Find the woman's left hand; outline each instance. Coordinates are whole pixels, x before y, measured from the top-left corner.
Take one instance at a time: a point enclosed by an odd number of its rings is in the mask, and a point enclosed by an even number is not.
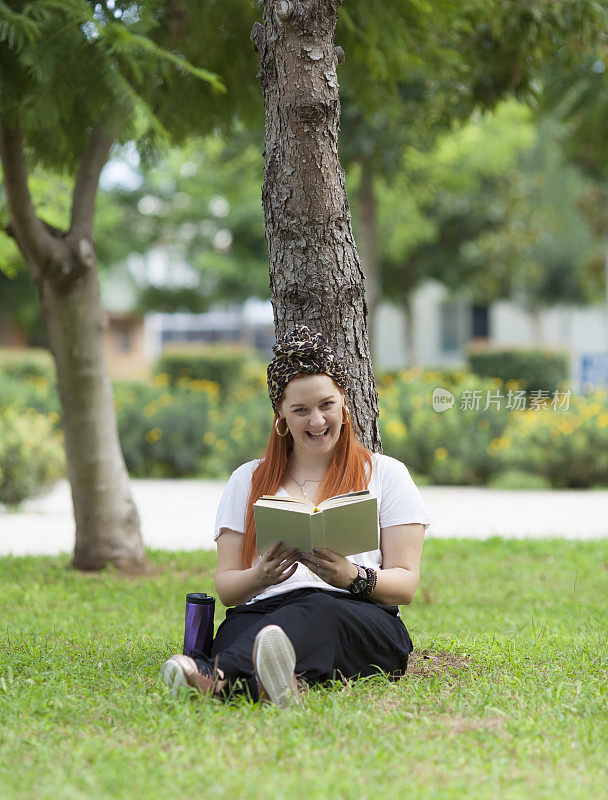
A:
[[[353,563],[344,557],[324,548],[315,548],[312,553],[304,553],[299,556],[298,560],[324,581],[329,584],[338,588],[347,589],[357,576],[357,570]]]

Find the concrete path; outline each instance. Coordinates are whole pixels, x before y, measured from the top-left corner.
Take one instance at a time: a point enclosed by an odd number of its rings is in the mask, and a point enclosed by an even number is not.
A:
[[[432,522],[427,535],[439,537],[459,537],[483,539],[493,536],[515,538],[555,536],[574,539],[594,539],[608,536],[608,491],[588,490],[540,491],[514,491],[464,487],[433,487],[420,487]],[[182,479],[178,480],[132,480],[131,487],[141,517],[144,542],[149,547],[168,550],[214,549],[213,532],[215,513],[225,482]],[[74,551],[74,526],[68,481],[59,481],[48,495],[26,502],[21,512],[9,513],[0,506],[0,555],[52,554]]]

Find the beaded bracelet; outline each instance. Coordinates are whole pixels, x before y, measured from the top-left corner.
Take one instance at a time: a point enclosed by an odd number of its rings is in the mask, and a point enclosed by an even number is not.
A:
[[[376,585],[377,579],[377,572],[373,568],[369,567],[365,567],[367,575],[367,586],[365,591],[363,594],[364,596],[369,597],[373,591]]]

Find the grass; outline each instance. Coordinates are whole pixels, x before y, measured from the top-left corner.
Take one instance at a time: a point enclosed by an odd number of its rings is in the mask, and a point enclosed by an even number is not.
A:
[[[605,756],[608,746],[608,662],[607,629],[608,541],[430,540],[425,545],[423,577],[415,604],[401,610],[417,651],[407,675],[396,683],[379,676],[322,689],[308,689],[303,710],[254,705],[243,696],[227,704],[198,697],[172,698],[160,678],[159,666],[182,645],[184,602],[186,591],[213,591],[214,552],[172,553],[149,551],[151,575],[125,578],[112,569],[100,574],[78,574],[67,569],[68,557],[0,558],[0,799],[41,799],[205,797],[222,798],[403,798],[498,798],[502,800],[603,797],[606,787]],[[225,609],[217,606],[216,627]]]

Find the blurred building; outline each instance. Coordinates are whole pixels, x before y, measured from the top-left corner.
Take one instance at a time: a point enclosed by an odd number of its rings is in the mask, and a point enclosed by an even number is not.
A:
[[[544,347],[568,351],[571,359],[571,381],[579,391],[584,381],[608,385],[608,306],[557,306],[532,313],[521,303],[501,301],[487,306],[473,305],[464,295],[456,298],[439,282],[427,281],[415,292],[410,302],[411,314],[409,318],[403,307],[383,301],[376,311],[374,327],[374,366],[377,371],[398,369],[416,365],[426,367],[466,367],[466,347],[473,342],[508,347]],[[206,344],[229,343],[253,346],[265,357],[269,357],[274,343],[272,303],[252,298],[243,303],[216,307],[204,313],[157,313],[135,314],[140,289],[129,270],[123,267],[106,274],[102,295],[108,318],[106,345],[111,374],[116,378],[149,376],[155,360],[167,349],[196,348]]]
[[[454,299],[441,283],[428,281],[415,293],[411,302],[411,320],[403,309],[391,303],[381,303],[376,316],[375,360],[377,369],[394,369],[416,365],[427,367],[464,367],[466,363],[466,346],[473,341],[486,342],[490,345],[505,347],[543,347],[566,350],[571,356],[571,382],[580,390],[584,378],[594,375],[597,383],[608,383],[608,306],[557,306],[532,313],[522,305],[514,302],[500,301],[487,306],[476,306],[464,298]]]

